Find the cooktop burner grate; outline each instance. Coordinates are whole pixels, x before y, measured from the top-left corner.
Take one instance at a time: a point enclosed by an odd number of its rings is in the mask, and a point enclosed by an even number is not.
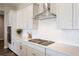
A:
[[[28,41],[39,44],[46,46],[51,45],[49,44],[56,43],[51,41],[40,39],[32,39]]]

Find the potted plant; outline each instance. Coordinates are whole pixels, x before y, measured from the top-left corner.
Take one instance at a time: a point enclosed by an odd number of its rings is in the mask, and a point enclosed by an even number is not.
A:
[[[18,29],[16,30],[17,34],[21,34],[22,33],[22,29]]]

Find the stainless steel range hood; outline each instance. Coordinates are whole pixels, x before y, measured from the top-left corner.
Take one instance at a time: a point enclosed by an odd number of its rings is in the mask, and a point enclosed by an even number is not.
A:
[[[50,12],[50,3],[44,3],[43,6],[44,11],[41,13],[37,14],[34,18],[38,20],[50,19],[55,18],[56,18],[56,15],[55,14]]]

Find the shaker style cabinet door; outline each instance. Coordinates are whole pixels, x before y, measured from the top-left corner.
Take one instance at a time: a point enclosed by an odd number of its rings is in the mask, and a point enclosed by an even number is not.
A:
[[[38,14],[44,12],[44,10],[43,3],[39,3],[38,6],[39,4]]]
[[[29,48],[29,54],[28,52],[29,56],[45,56],[45,53],[37,50],[30,47]]]
[[[26,46],[22,44],[20,46],[20,56],[27,56],[27,46]]]
[[[73,3],[73,29],[79,29],[79,3]]]
[[[33,29],[37,30],[38,28],[38,20],[34,19],[37,14],[38,14],[39,8],[39,4],[33,4]]]
[[[56,14],[56,3],[50,3],[50,12]]]
[[[56,9],[57,21],[57,28],[62,29],[72,29],[72,3],[57,3],[56,5]]]

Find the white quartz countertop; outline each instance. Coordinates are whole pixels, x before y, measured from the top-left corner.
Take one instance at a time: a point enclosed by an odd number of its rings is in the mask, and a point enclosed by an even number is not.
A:
[[[72,46],[64,44],[59,43],[55,43],[50,45],[46,47],[50,49],[54,49],[60,52],[62,52],[68,54],[72,56],[79,56],[79,47]]]
[[[79,56],[79,47],[68,45],[60,43],[56,43],[56,42],[50,45],[46,46],[45,46],[38,44],[30,42],[27,40],[21,40],[21,42],[25,42],[28,43],[39,46],[45,48],[53,50],[67,54],[73,56]]]

